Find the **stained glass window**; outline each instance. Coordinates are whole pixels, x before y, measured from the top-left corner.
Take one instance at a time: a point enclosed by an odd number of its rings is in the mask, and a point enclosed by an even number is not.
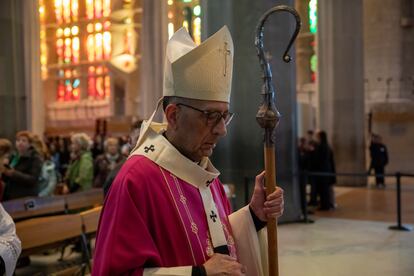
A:
[[[202,12],[201,7],[199,4],[199,0],[168,0],[168,29],[168,34],[170,38],[176,30],[184,26],[188,31],[197,45],[201,43],[201,16],[200,18]]]
[[[318,19],[317,14],[317,0],[310,0],[309,3],[309,29],[312,34],[316,34],[317,32],[317,23]],[[313,54],[310,58],[311,78],[312,82],[316,82],[317,62],[318,59],[316,54]],[[315,40],[311,42],[311,46],[315,52],[316,41]]]
[[[48,57],[47,52],[48,52],[46,36],[46,30],[45,26],[46,18],[45,11],[46,13],[45,7],[44,0],[39,0],[39,19],[41,24],[40,25],[40,51],[41,75],[42,79],[46,79],[48,75],[47,69]]]
[[[110,94],[110,80],[106,63],[111,57],[111,34],[110,30],[111,24],[109,18],[111,11],[111,0],[39,0],[39,14],[41,26],[41,54],[42,76],[56,79],[56,100],[61,101],[75,101],[85,98],[99,100],[108,98]]]

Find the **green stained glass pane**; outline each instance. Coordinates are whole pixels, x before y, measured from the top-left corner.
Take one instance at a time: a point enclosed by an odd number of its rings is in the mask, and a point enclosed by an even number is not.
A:
[[[310,0],[309,3],[309,24],[310,32],[314,34],[317,32],[317,0]]]
[[[311,56],[310,61],[311,70],[312,72],[316,72],[317,70],[317,57],[315,54]]]
[[[201,8],[200,5],[198,5],[193,8],[193,12],[195,16],[200,16],[201,12]]]

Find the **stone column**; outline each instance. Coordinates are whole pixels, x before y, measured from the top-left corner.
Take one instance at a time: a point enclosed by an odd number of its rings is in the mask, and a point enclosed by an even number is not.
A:
[[[215,32],[225,24],[229,26],[234,42],[235,49],[231,105],[230,109],[237,114],[228,128],[228,134],[217,147],[213,156],[214,162],[222,173],[221,180],[225,183],[234,183],[237,188],[237,207],[241,207],[245,202],[244,177],[250,177],[249,190],[250,194],[254,184],[254,176],[263,170],[263,133],[255,119],[256,112],[261,101],[262,76],[254,44],[255,29],[259,19],[265,11],[278,4],[282,4],[281,1],[263,1],[234,0],[230,1],[202,1],[202,10],[205,14],[203,19],[205,24],[203,29],[204,37],[209,36]],[[276,132],[276,160],[277,182],[285,191],[285,213],[280,221],[290,221],[299,220],[301,213],[300,209],[298,181],[293,175],[297,170],[296,147],[296,104],[295,81],[295,63],[286,64],[282,60],[282,55],[294,30],[294,18],[286,13],[276,13],[266,22],[264,43],[266,50],[271,52],[272,56],[273,79],[276,90],[276,105],[283,116]],[[293,5],[293,1],[283,1],[283,4]],[[291,55],[295,58],[295,49],[291,49]]]
[[[0,136],[14,140],[16,131],[25,129],[27,128],[26,107],[26,97],[24,85],[24,70],[23,47],[22,34],[23,30],[22,26],[23,22],[22,5],[22,1],[8,0],[0,1],[0,30],[2,39],[0,45],[0,121]]]
[[[24,69],[25,75],[24,74],[25,82],[25,90],[27,94],[28,104],[27,103],[28,110],[27,114],[28,128],[33,132],[41,136],[42,138],[45,128],[45,109],[44,94],[42,87],[40,57],[40,27],[39,14],[38,12],[39,8],[37,0],[28,0],[24,2],[23,14],[24,42],[24,60],[26,61]]]
[[[322,0],[318,2],[318,56],[319,66],[318,70],[319,92],[319,128],[326,131],[334,152],[337,172],[358,173],[366,173],[365,162],[365,151],[364,134],[365,128],[364,105],[363,62],[363,50],[362,35],[363,31],[362,18],[363,9],[362,0],[339,1]],[[365,183],[365,178],[338,178],[339,184],[354,185],[361,185]]]
[[[166,44],[168,40],[167,25],[167,1],[161,1],[143,0],[143,9],[142,28],[139,40],[141,52],[140,69],[141,74],[140,79],[139,108],[138,115],[142,118],[149,118],[156,106],[157,100],[162,97],[163,83],[164,59]],[[156,118],[161,121],[161,115]]]

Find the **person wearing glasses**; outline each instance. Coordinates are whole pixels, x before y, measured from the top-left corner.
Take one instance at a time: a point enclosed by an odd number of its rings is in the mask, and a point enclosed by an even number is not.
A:
[[[233,61],[233,43],[228,27],[224,27],[197,47],[184,27],[177,31],[168,42],[165,67],[163,97],[150,119],[143,122],[138,140],[128,159],[116,177],[106,198],[98,227],[92,275],[265,275],[266,254],[260,250],[266,241],[262,239],[267,218],[278,217],[283,213],[283,191],[279,188],[266,198],[263,185],[264,171],[257,176],[253,195],[249,205],[231,214],[230,205],[222,185],[218,178],[219,172],[209,160],[219,140],[225,136],[233,115],[229,109]],[[162,102],[166,123],[155,123],[153,119]]]

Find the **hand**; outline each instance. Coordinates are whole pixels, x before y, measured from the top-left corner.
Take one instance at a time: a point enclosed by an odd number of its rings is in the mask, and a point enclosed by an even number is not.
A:
[[[255,214],[260,220],[265,221],[271,218],[276,218],[280,217],[283,213],[284,207],[283,191],[280,187],[276,187],[276,189],[273,193],[266,197],[266,194],[264,186],[265,171],[256,176],[254,191],[251,199],[250,206]]]
[[[244,275],[246,271],[245,267],[236,261],[236,259],[230,256],[221,254],[215,253],[208,261],[203,264],[204,267],[207,275],[233,275],[237,276],[240,275]]]

